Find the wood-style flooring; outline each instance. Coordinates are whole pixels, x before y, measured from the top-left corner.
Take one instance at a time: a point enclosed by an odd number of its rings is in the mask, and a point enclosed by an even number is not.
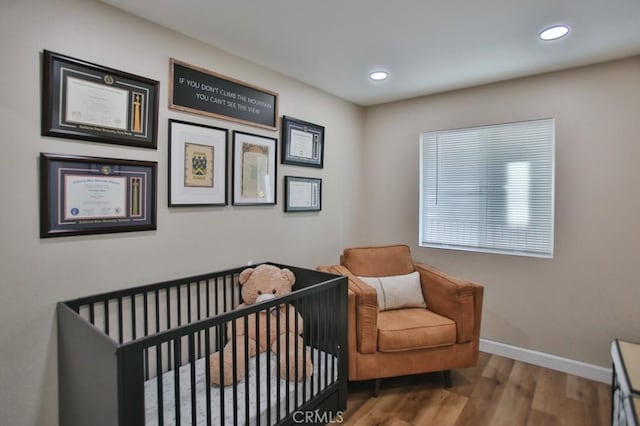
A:
[[[485,353],[481,353],[476,367],[451,371],[452,388],[444,389],[442,374],[437,373],[382,379],[379,397],[372,397],[373,381],[350,382],[347,409],[343,416],[345,425],[382,426],[427,425],[440,426],[503,426],[571,426],[610,425],[610,386],[605,384],[556,371]]]

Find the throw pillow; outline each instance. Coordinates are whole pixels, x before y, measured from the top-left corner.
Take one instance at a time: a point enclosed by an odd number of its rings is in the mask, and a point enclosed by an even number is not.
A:
[[[376,290],[378,302],[378,310],[381,311],[412,307],[426,307],[420,283],[420,276],[418,272],[414,272],[410,274],[394,276],[380,277],[357,277]]]

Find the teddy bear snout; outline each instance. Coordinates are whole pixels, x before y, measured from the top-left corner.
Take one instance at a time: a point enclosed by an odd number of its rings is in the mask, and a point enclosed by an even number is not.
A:
[[[256,299],[256,303],[258,303],[270,300],[275,298],[276,296],[275,294],[269,293],[265,293],[258,295],[258,297]]]

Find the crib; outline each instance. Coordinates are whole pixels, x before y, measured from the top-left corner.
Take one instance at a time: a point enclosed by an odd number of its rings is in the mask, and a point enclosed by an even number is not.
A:
[[[231,425],[326,424],[346,409],[347,385],[347,279],[343,277],[298,267],[275,264],[290,269],[297,278],[291,294],[234,311],[241,300],[238,277],[243,267],[101,294],[58,303],[57,308],[58,330],[59,409],[60,424],[66,426],[96,426]],[[275,366],[289,352],[277,350],[242,359],[232,359],[233,365],[244,363],[246,376],[232,385],[222,386],[210,384],[211,370],[209,355],[222,349],[227,342],[227,328],[234,329],[239,323],[247,327],[250,314],[262,312],[278,312],[283,304],[293,307],[297,315],[286,315],[286,323],[303,320],[304,354],[310,354],[313,368],[305,381],[282,376]],[[245,353],[249,354],[247,338],[232,344],[245,345]]]

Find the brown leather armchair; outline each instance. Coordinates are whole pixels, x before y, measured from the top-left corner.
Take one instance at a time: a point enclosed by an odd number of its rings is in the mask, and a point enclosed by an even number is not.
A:
[[[446,388],[451,386],[450,369],[473,366],[477,363],[483,296],[483,286],[448,275],[430,266],[412,261],[409,247],[404,244],[378,247],[358,247],[345,249],[340,259],[340,265],[318,267],[319,270],[349,277],[348,310],[349,379],[353,381],[375,379],[374,395],[378,393],[381,378],[430,372],[443,371]],[[415,271],[419,273],[422,292],[427,308],[404,308],[379,312],[376,290],[357,277],[384,277],[409,274]]]

